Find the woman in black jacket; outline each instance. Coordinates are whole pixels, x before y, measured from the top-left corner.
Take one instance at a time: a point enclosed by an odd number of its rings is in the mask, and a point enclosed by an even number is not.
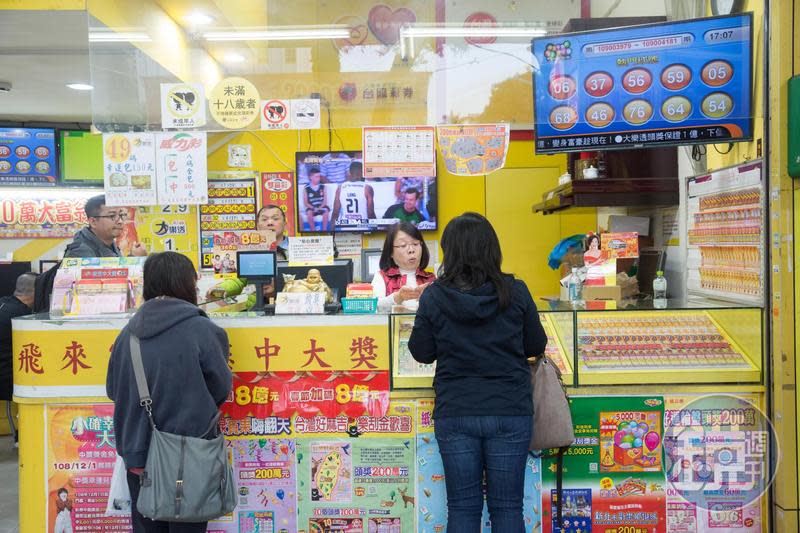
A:
[[[531,295],[523,282],[501,271],[502,256],[497,235],[487,219],[477,213],[466,213],[450,221],[441,239],[444,257],[439,277],[422,295],[409,345],[413,358],[422,363],[437,363],[434,384],[436,399],[434,411],[435,433],[443,461],[448,501],[448,531],[463,533],[479,532],[483,504],[482,481],[485,470],[488,487],[487,500],[493,532],[515,533],[524,531],[522,508],[525,464],[532,430],[532,397],[528,357],[543,354],[547,340]]]
[[[227,363],[229,348],[227,333],[212,322],[204,312],[197,307],[196,270],[189,259],[175,252],[163,252],[149,256],[144,265],[143,273],[144,281],[143,294],[145,302],[119,334],[114,344],[108,368],[106,388],[108,396],[115,402],[114,421],[117,452],[124,460],[131,497],[133,532],[138,533],[165,532],[206,532],[207,523],[173,523],[149,520],[137,510],[141,474],[146,463],[151,433],[151,427],[145,409],[141,406],[130,354],[130,335],[140,338],[142,360],[152,400],[153,417],[160,431],[199,438],[206,433],[220,406],[226,399],[232,387],[232,375]]]

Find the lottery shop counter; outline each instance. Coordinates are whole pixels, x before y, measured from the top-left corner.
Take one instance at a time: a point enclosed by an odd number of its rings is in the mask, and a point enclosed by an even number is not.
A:
[[[241,500],[235,512],[209,525],[210,532],[443,532],[447,526],[444,474],[433,430],[432,366],[415,363],[406,349],[414,315],[353,315],[262,317],[241,315],[213,319],[229,333],[234,381],[233,392],[223,407],[222,429],[228,440]],[[557,306],[539,313],[550,341],[547,348],[569,385],[577,441],[565,457],[564,531],[663,532],[728,523],[744,532],[766,531],[765,500],[738,507],[736,497],[727,495],[714,512],[681,498],[666,483],[665,434],[686,406],[709,393],[727,393],[732,405],[698,410],[699,416],[683,423],[698,430],[706,429],[712,413],[748,413],[763,402],[762,361],[762,310],[674,304],[667,309],[576,310]],[[38,316],[14,320],[15,399],[20,405],[20,532],[51,532],[64,506],[56,503],[61,488],[67,490],[73,531],[129,531],[126,516],[105,516],[108,489],[114,462],[113,406],[105,396],[104,385],[109,349],[128,318],[55,320]],[[551,506],[555,483],[553,459],[530,457],[527,464],[524,510],[526,531],[554,531]]]

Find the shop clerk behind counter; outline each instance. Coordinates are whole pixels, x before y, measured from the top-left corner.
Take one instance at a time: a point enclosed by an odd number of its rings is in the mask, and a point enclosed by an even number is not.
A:
[[[435,274],[424,271],[429,261],[429,252],[424,242],[421,232],[412,223],[400,222],[388,230],[379,264],[380,269],[375,275],[372,282],[374,296],[378,298],[378,309],[382,312],[390,312],[393,305],[402,305],[413,309],[417,307],[419,297],[428,285],[435,280]]]

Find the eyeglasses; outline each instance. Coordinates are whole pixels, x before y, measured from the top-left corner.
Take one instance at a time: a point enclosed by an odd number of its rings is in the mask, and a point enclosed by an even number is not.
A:
[[[119,213],[117,213],[106,215],[100,215],[92,217],[90,218],[107,218],[112,220],[116,222],[117,221],[123,221],[127,220],[129,214],[122,212]]]
[[[421,247],[421,242],[413,242],[409,243],[404,243],[397,245],[392,246],[396,249],[408,249],[417,248]]]

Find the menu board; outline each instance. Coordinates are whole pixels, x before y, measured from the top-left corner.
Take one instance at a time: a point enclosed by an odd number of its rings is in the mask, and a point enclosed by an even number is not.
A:
[[[664,144],[713,143],[752,138],[751,82],[752,13],[544,37],[533,40],[532,49],[537,65],[534,69],[534,104],[537,154],[592,149],[615,149]]]
[[[55,133],[53,129],[0,128],[0,185],[56,185]]]
[[[720,298],[738,303],[764,305],[764,224],[765,203],[762,162],[758,160],[719,170],[707,174],[688,178],[686,192],[688,245],[687,250],[687,292],[691,295]]]

